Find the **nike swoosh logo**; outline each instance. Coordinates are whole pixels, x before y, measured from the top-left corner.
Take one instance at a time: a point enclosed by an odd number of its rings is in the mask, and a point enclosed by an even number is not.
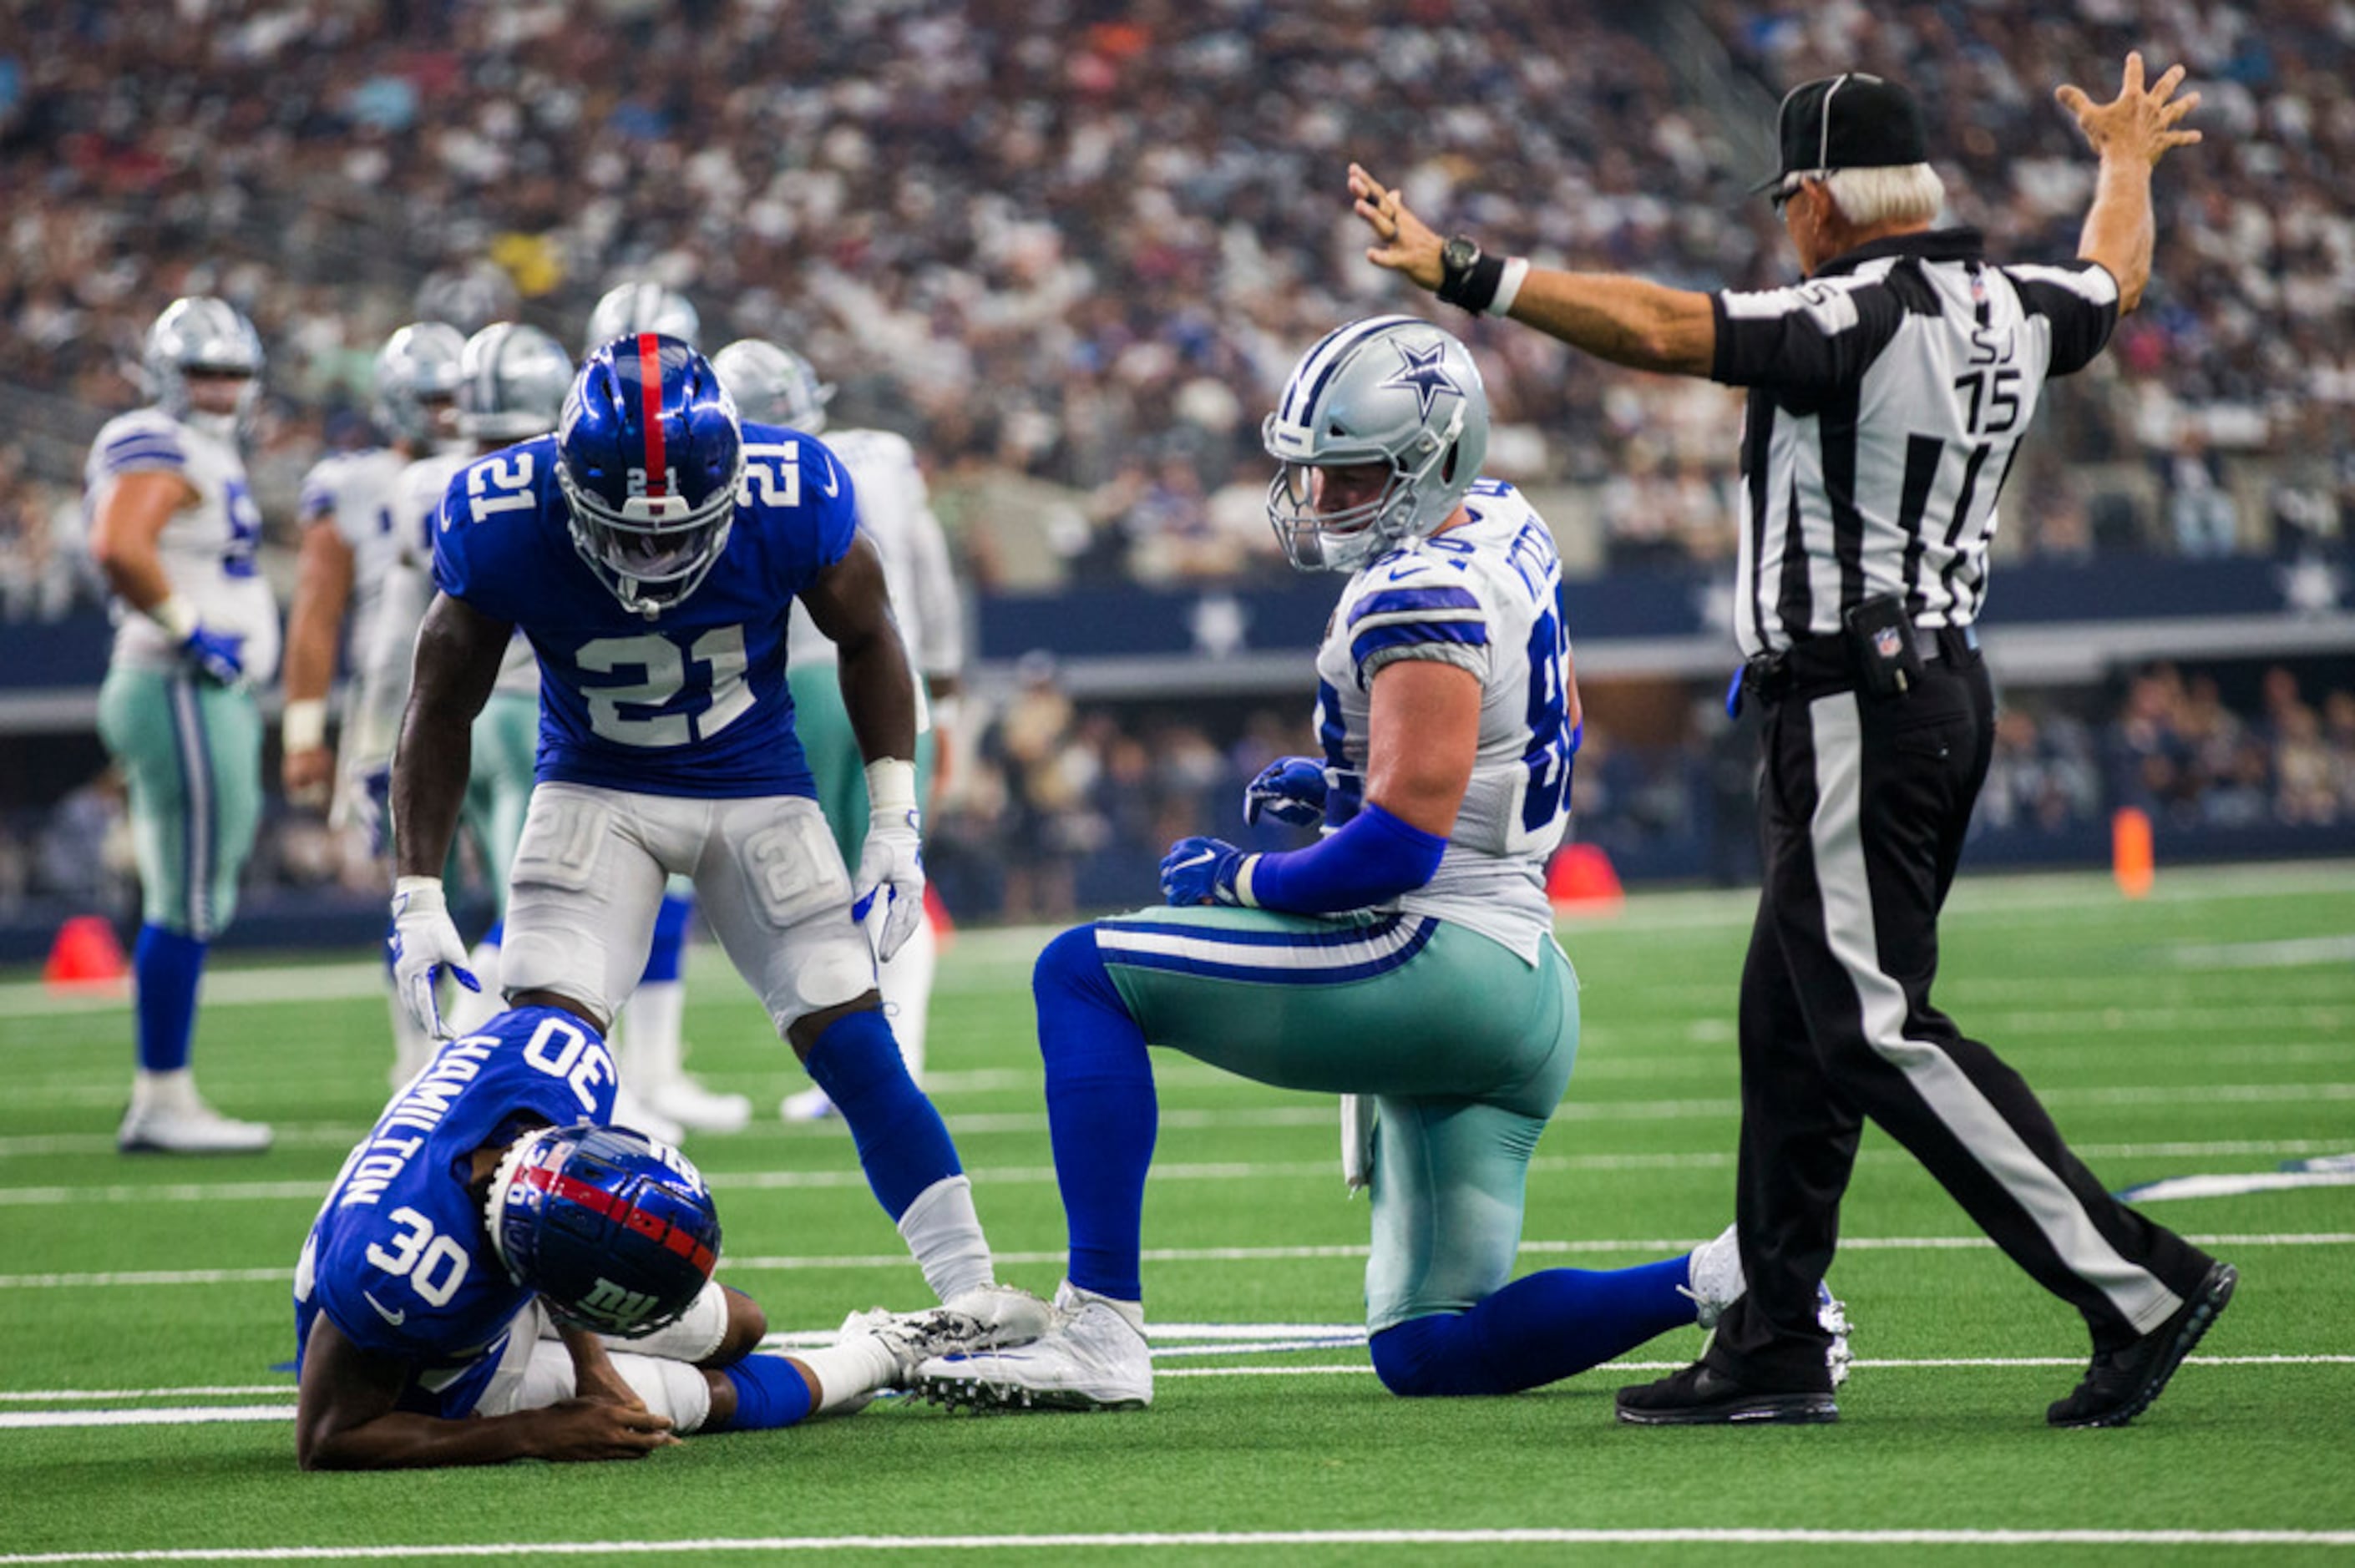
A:
[[[1173,872],[1179,871],[1216,859],[1216,852],[1205,851],[1178,863],[1169,869]]]
[[[839,485],[835,474],[835,470],[830,462],[825,465],[825,481],[821,486],[825,493],[830,498],[838,494]]]
[[[375,1298],[372,1294],[364,1290],[362,1295],[371,1307],[389,1324],[394,1327],[400,1327],[405,1322],[406,1313],[405,1309],[399,1311],[389,1310]]]

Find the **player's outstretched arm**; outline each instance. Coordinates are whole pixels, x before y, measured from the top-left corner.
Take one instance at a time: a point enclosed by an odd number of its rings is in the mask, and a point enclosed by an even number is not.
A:
[[[2081,238],[2080,258],[2102,264],[2118,282],[2121,314],[2136,308],[2148,282],[2155,248],[2155,227],[2150,193],[2151,174],[2168,150],[2200,142],[2200,132],[2176,129],[2200,100],[2197,92],[2174,97],[2186,74],[2183,66],[2173,67],[2146,90],[2142,56],[2128,54],[2117,99],[2098,105],[2073,84],[2056,88],[2056,99],[2074,118],[2100,158],[2095,194]]]
[[[393,761],[391,793],[399,874],[439,878],[455,831],[471,757],[471,726],[495,683],[512,629],[443,594],[432,602],[417,632],[410,691]]]
[[[1572,272],[1540,268],[1518,260],[1508,262],[1487,261],[1502,278],[1483,278],[1485,294],[1460,302],[1476,313],[1504,314],[1601,358],[1639,369],[1694,376],[1709,376],[1715,354],[1715,319],[1710,296],[1624,275]],[[1384,186],[1360,165],[1351,164],[1348,180],[1357,215],[1366,222],[1377,242],[1365,254],[1376,265],[1401,272],[1420,287],[1435,291],[1446,281],[1441,237],[1407,207],[1399,191]]]
[[[357,1347],[324,1313],[314,1321],[304,1352],[295,1425],[298,1464],[305,1470],[421,1467],[491,1464],[528,1457],[567,1462],[634,1458],[677,1441],[666,1418],[603,1397],[575,1398],[552,1406],[496,1416],[451,1420],[396,1409],[407,1375],[400,1361]]]

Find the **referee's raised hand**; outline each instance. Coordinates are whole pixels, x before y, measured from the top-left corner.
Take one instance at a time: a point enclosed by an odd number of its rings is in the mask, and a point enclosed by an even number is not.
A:
[[[1378,243],[1366,251],[1368,260],[1383,268],[1401,272],[1421,288],[1436,291],[1443,280],[1442,238],[1406,207],[1398,190],[1384,186],[1360,165],[1352,162],[1348,174],[1356,213],[1368,223]]]
[[[2106,157],[2137,158],[2154,167],[2168,150],[2200,142],[2200,132],[2175,128],[2201,101],[2197,91],[2174,97],[2186,71],[2180,64],[2170,69],[2146,90],[2144,60],[2138,51],[2126,56],[2119,96],[2106,103],[2097,103],[2074,84],[2056,88],[2055,98],[2075,119],[2096,153]]]

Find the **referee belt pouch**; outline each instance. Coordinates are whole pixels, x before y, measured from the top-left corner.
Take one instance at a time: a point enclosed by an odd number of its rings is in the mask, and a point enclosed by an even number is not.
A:
[[[1886,594],[1863,599],[1844,612],[1842,635],[1858,689],[1866,695],[1885,699],[1902,695],[1920,683],[1923,671],[1923,657],[1902,595]]]

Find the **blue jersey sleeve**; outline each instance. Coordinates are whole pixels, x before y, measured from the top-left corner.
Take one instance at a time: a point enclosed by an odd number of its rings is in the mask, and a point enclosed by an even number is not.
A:
[[[535,584],[545,585],[550,546],[569,551],[571,546],[548,525],[552,517],[559,528],[566,514],[553,479],[555,440],[545,436],[490,454],[467,466],[450,481],[432,524],[433,578],[437,588],[494,620],[511,624],[528,620],[535,603]]]

